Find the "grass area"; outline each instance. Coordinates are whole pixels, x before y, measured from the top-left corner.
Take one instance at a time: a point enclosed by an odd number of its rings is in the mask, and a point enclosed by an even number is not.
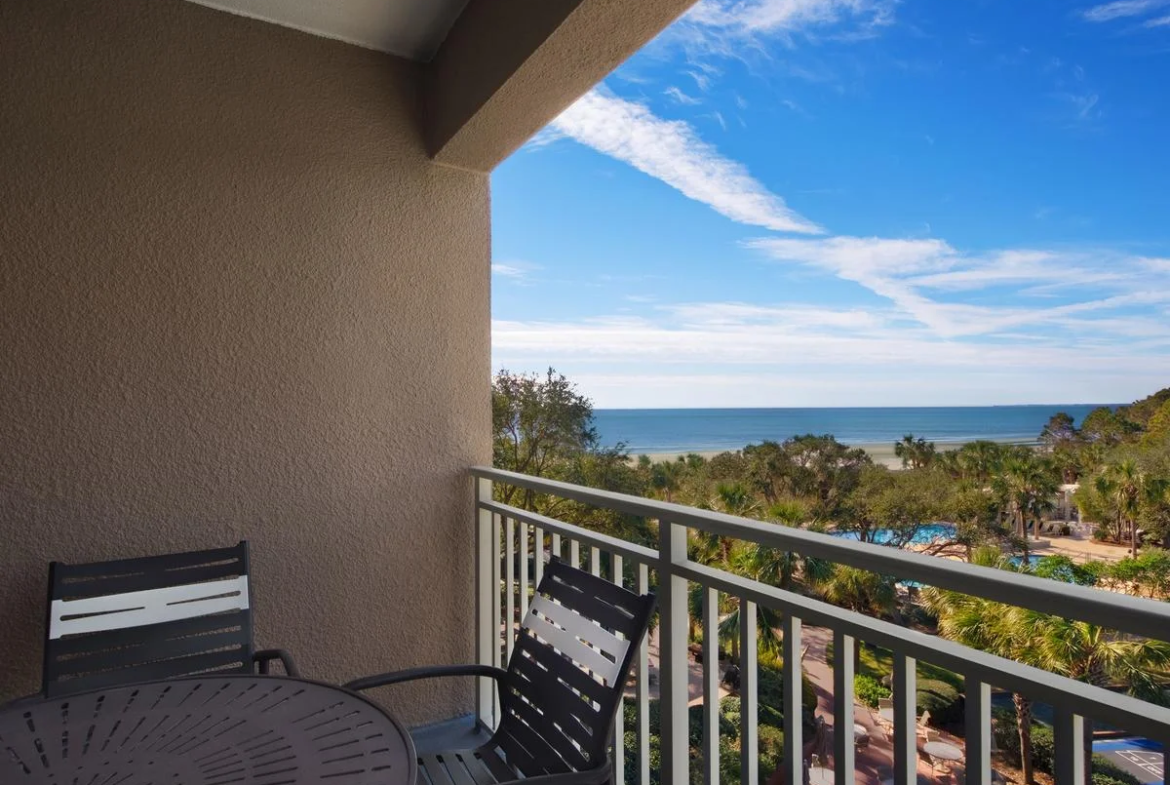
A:
[[[893,673],[893,653],[889,650],[860,643],[858,675],[867,675],[880,682]],[[962,694],[964,687],[964,680],[961,676],[941,667],[924,662],[917,661],[917,677],[919,681],[930,680],[942,681],[952,686]],[[825,652],[831,668],[833,660],[833,642],[829,641]]]

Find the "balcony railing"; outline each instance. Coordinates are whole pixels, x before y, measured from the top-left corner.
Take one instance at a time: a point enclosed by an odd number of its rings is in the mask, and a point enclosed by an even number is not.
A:
[[[783,613],[783,701],[784,731],[783,780],[789,783],[804,783],[802,723],[802,624],[831,629],[834,721],[847,731],[833,733],[835,785],[853,785],[855,753],[850,725],[854,712],[854,648],[860,640],[893,652],[893,778],[895,785],[917,783],[916,661],[928,662],[962,675],[965,686],[965,774],[967,785],[989,785],[992,780],[991,687],[997,687],[1053,706],[1056,785],[1083,785],[1086,781],[1086,719],[1107,724],[1170,745],[1170,709],[1003,658],[688,560],[687,529],[750,542],[1079,621],[1145,638],[1170,639],[1170,604],[755,521],[730,515],[487,468],[476,468],[478,649],[480,663],[499,665],[510,655],[515,624],[527,609],[530,588],[540,580],[544,561],[555,553],[602,575],[603,553],[608,555],[608,577],[621,584],[630,575],[638,592],[657,586],[660,611],[660,780],[664,783],[689,783],[688,672],[688,583],[703,586],[703,781],[719,781],[718,597],[723,592],[740,600],[741,782],[759,783],[757,717],[757,604]],[[494,482],[658,522],[659,547],[651,549],[492,500]],[[625,755],[637,754],[638,785],[650,783],[648,648],[644,641],[636,661],[637,749],[626,752],[620,714],[615,735],[615,783],[624,783]],[[491,684],[480,684],[476,707],[481,723],[493,728],[498,707]]]

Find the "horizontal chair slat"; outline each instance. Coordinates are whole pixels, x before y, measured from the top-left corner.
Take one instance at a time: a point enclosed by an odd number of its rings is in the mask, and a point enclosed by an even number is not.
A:
[[[121,668],[137,663],[146,664],[176,660],[197,654],[232,650],[237,660],[246,656],[247,643],[241,629],[236,629],[190,637],[165,640],[152,640],[139,644],[132,643],[122,648],[104,648],[66,658],[59,657],[54,660],[58,678],[68,678],[82,674]]]
[[[237,573],[242,572],[243,550],[240,545],[227,548],[174,554],[78,564],[57,563],[59,577],[66,580],[87,578],[96,579],[135,574],[155,574],[204,566],[208,566],[221,562],[234,562],[237,566]]]
[[[181,619],[228,611],[246,610],[249,606],[247,577],[242,576],[233,579],[190,585],[177,586],[75,600],[54,600],[51,605],[49,638],[56,639],[69,635],[146,626]]]
[[[75,582],[59,582],[54,600],[71,601],[107,595],[128,593],[148,589],[195,584],[243,576],[243,562],[235,561],[203,566],[157,572],[88,579]]]
[[[71,692],[89,691],[138,682],[144,682],[172,678],[177,675],[192,675],[208,672],[234,672],[251,670],[251,663],[244,660],[239,650],[197,654],[193,656],[159,662],[146,663],[79,676],[61,681],[61,685],[67,685]]]
[[[163,640],[170,640],[204,635],[221,631],[235,630],[245,640],[247,633],[248,614],[245,610],[186,619],[155,625],[151,628],[151,637]],[[92,652],[100,652],[125,647],[134,636],[121,631],[107,632],[60,639],[53,642],[53,654],[57,659],[77,656]]]

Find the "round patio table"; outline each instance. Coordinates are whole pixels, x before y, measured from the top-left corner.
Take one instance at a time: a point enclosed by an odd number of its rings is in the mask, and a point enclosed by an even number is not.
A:
[[[928,742],[922,747],[925,753],[933,758],[944,761],[958,761],[962,759],[962,751],[956,746],[946,742],[938,741]]]
[[[414,785],[418,765],[412,740],[399,721],[378,705],[353,692],[333,685],[284,677],[239,675],[184,678],[119,687],[17,704],[0,712],[0,781],[6,785],[72,785],[76,783],[207,785],[319,785]]]

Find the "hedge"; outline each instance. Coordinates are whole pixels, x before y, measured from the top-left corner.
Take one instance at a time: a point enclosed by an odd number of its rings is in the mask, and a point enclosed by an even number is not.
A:
[[[994,713],[996,742],[1001,749],[1016,766],[1021,765],[1019,735],[1014,711],[1006,709],[997,709]],[[1055,756],[1053,729],[1044,725],[1032,724],[1032,762],[1036,770],[1050,774],[1053,772]],[[1103,755],[1092,754],[1092,773],[1093,785],[1142,785],[1141,780],[1118,766]]]
[[[854,692],[857,699],[865,705],[871,708],[878,707],[880,699],[890,698],[891,694],[890,689],[879,682],[871,676],[863,674],[857,674],[854,680]]]
[[[937,680],[920,680],[917,685],[916,706],[919,715],[925,712],[930,711],[931,725],[945,725],[960,721],[963,714],[963,702],[959,692],[953,685]]]

